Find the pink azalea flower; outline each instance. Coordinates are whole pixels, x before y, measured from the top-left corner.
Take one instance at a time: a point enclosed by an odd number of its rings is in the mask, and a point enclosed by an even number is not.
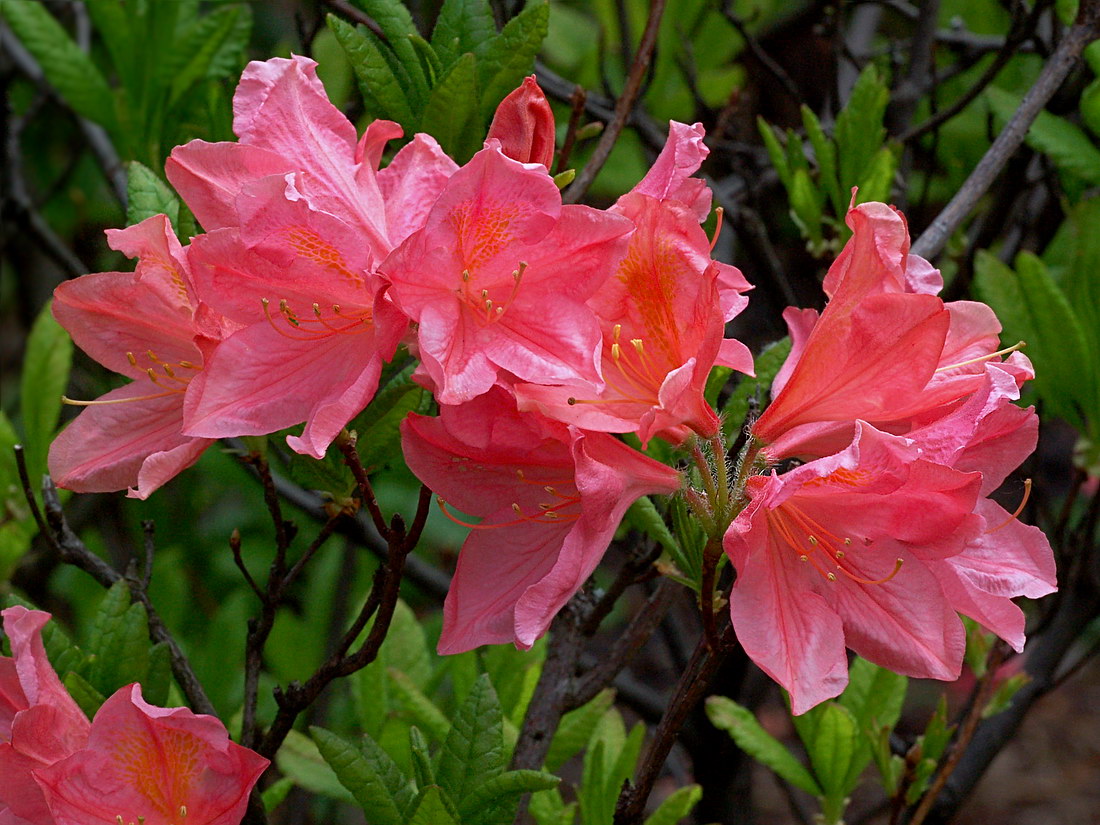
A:
[[[189,396],[185,414],[185,433],[206,438],[269,433],[305,421],[304,434],[287,438],[294,450],[320,458],[336,435],[374,396],[382,362],[392,356],[408,322],[385,296],[375,270],[379,261],[424,222],[431,205],[457,166],[429,135],[418,135],[397,153],[386,169],[378,170],[385,142],[402,136],[399,125],[375,120],[357,142],[354,127],[328,100],[310,59],[298,57],[250,63],[234,96],[234,128],[241,142],[210,144],[197,140],[173,151],[166,172],[211,234],[194,243],[190,258],[206,302],[244,328],[218,346]]]
[[[702,395],[706,381],[715,362],[752,374],[752,357],[745,346],[734,339],[724,339],[724,325],[748,304],[743,293],[752,288],[736,268],[710,260],[711,243],[699,225],[699,205],[705,217],[711,196],[702,181],[690,178],[707,152],[700,123],[692,127],[672,122],[668,143],[649,175],[631,192],[621,198],[611,211],[631,219],[636,229],[614,277],[607,279],[588,303],[599,318],[602,332],[602,389],[527,385],[516,387],[521,407],[537,409],[550,416],[592,430],[615,432],[637,431],[644,444],[656,433],[678,444],[693,430],[706,437],[718,432],[718,417]]]
[[[581,206],[562,206],[560,193],[542,165],[520,163],[505,156],[495,140],[450,178],[424,225],[391,254],[381,267],[396,305],[417,324],[417,350],[440,404],[459,404],[486,392],[499,381],[517,380],[543,384],[599,383],[600,330],[595,315],[583,304],[614,269],[625,248],[631,224],[623,218]]]
[[[502,100],[495,113],[486,139],[499,139],[504,155],[524,163],[539,163],[549,170],[552,164],[555,146],[555,127],[553,113],[545,96],[533,75],[524,79],[521,85]]]
[[[534,413],[519,413],[508,391],[498,387],[464,405],[443,407],[439,418],[411,415],[401,424],[405,457],[413,472],[451,506],[481,519],[464,544],[444,609],[444,629],[438,646],[441,653],[458,653],[483,644],[511,642],[526,649],[545,633],[555,615],[595,569],[627,508],[642,494],[673,494],[680,486],[677,472],[644,456],[607,434],[586,432],[550,420]]]
[[[220,318],[199,306],[184,252],[164,215],[157,215],[127,229],[107,231],[110,246],[140,260],[134,273],[113,272],[89,274],[63,284],[54,291],[53,314],[81,348],[102,365],[135,380],[91,402],[79,402],[87,407],[52,443],[49,454],[49,471],[60,486],[82,492],[104,492],[130,488],[128,495],[142,499],[197,460],[211,440],[182,435],[184,397],[193,378],[202,372],[205,350],[228,330]]]
[[[982,479],[979,473],[965,473],[917,458],[918,452],[908,440],[882,433],[858,421],[853,443],[840,453],[805,464],[785,473],[750,477],[746,490],[749,502],[727,531],[724,546],[738,573],[730,599],[731,618],[739,640],[750,658],[789,692],[796,715],[841,692],[847,682],[846,646],[879,665],[910,676],[953,680],[959,675],[965,643],[963,628],[930,563],[958,555],[982,526],[973,514]]]
[[[123,687],[104,703],[93,721],[86,748],[53,765],[35,771],[35,778],[45,796],[56,825],[114,825],[118,822],[148,825],[237,825],[243,817],[251,789],[270,762],[229,740],[225,727],[214,717],[195,714],[185,708],[161,708],[149,705],[142,698],[140,684]]]
[[[13,606],[2,611],[4,631],[10,641],[13,657],[0,657],[0,778],[0,823],[7,825],[50,825],[52,821],[45,799],[32,777],[33,771],[63,759],[84,746],[90,730],[89,722],[65,689],[48,661],[41,637],[41,629],[50,619],[49,613]]]
[[[828,455],[851,441],[853,421],[862,420],[891,433],[903,433],[918,423],[934,418],[981,384],[985,362],[997,358],[999,323],[990,308],[972,301],[946,304],[933,294],[943,285],[938,273],[926,261],[909,253],[909,238],[904,216],[882,203],[866,203],[849,210],[847,221],[854,233],[825,278],[824,287],[830,299],[824,311],[788,309],[784,314],[791,332],[792,352],[773,384],[773,400],[752,429],[771,458]],[[1027,360],[1016,353],[1003,364],[1017,372],[1027,371]]]
[[[1033,408],[1023,409],[1012,403],[1020,398],[1016,372],[989,363],[981,387],[955,409],[934,422],[910,432],[907,436],[920,448],[921,457],[967,472],[980,472],[982,476],[981,496],[974,509],[983,527],[958,556],[928,561],[954,608],[973,619],[1008,642],[1018,652],[1023,650],[1025,618],[1022,610],[1010,600],[1019,596],[1038,598],[1056,590],[1056,572],[1053,553],[1046,536],[1038,528],[1023,523],[991,499],[986,497],[999,488],[1009,473],[1035,449],[1039,422]]]

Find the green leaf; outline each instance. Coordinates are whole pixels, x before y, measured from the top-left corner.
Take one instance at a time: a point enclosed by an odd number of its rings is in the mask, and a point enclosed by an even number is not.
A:
[[[483,117],[487,120],[502,99],[520,84],[524,76],[532,71],[535,57],[547,35],[549,18],[549,4],[543,0],[539,0],[528,5],[518,14],[506,23],[498,36],[490,40],[483,53],[478,56],[478,72],[482,96],[481,108]]]
[[[180,203],[174,192],[158,175],[138,161],[132,161],[127,164],[127,225],[133,225],[158,214],[167,214],[174,229],[178,225]]]
[[[808,106],[802,105],[801,110],[803,125],[814,151],[819,173],[818,182],[823,191],[828,195],[836,215],[840,216],[846,213],[848,202],[841,191],[837,176],[837,156],[835,144],[825,136],[824,132],[816,115]]]
[[[409,730],[409,742],[413,765],[415,779],[418,787],[423,787],[436,784],[434,772],[427,740],[416,726],[411,726]]]
[[[366,12],[379,25],[386,42],[403,67],[412,86],[408,91],[417,101],[422,102],[427,94],[430,84],[418,51],[411,39],[419,36],[411,15],[404,5],[398,0],[355,0],[356,4]]]
[[[279,806],[286,798],[289,793],[295,786],[294,780],[288,776],[284,776],[276,781],[262,792],[261,796],[265,811],[269,813]]]
[[[1049,156],[1059,170],[1079,178],[1085,182],[1094,185],[1100,183],[1100,151],[1081,128],[1046,111],[1041,111],[1033,122],[1026,136],[1026,142],[1032,148]],[[1012,115],[1020,105],[1020,100],[1016,95],[996,87],[989,87],[984,94],[998,121],[1003,125]]]
[[[811,740],[805,743],[817,778],[827,797],[847,795],[850,790],[846,785],[849,769],[855,750],[858,733],[857,724],[854,715],[844,707],[834,702],[825,703]]]
[[[137,55],[134,45],[134,36],[130,17],[120,0],[85,0],[85,4],[95,30],[106,46],[115,69],[125,89],[133,89],[140,81],[137,72],[135,59]]]
[[[35,488],[46,470],[46,459],[49,445],[55,433],[62,404],[61,398],[68,383],[72,359],[73,345],[69,335],[54,318],[49,301],[40,312],[33,325],[27,341],[21,380],[21,404],[28,475]]]
[[[884,726],[892,730],[899,720],[908,685],[908,678],[856,656],[849,670],[849,685],[838,700],[853,714],[859,730],[865,731],[872,726]]]
[[[986,719],[1001,713],[1009,708],[1016,693],[1030,681],[1031,677],[1025,672],[1020,672],[1004,680],[997,688],[993,695],[982,710],[981,717]]]
[[[605,809],[603,800],[606,783],[605,754],[606,749],[604,741],[597,741],[586,750],[583,765],[581,783],[577,790],[577,794],[582,824],[587,825],[595,825],[611,820],[600,817]]]
[[[1100,371],[1089,349],[1089,339],[1075,311],[1040,259],[1026,251],[1017,256],[1015,273],[988,253],[980,252],[976,260],[975,288],[981,299],[993,306],[1004,326],[1004,338],[1009,341],[1022,340],[1027,342],[1026,353],[1035,365],[1036,377],[1032,387],[1047,403],[1051,412],[1064,418],[1082,430],[1086,429],[1089,412],[1100,409]]]
[[[664,799],[658,808],[645,821],[644,825],[675,825],[688,816],[694,807],[702,797],[702,786],[692,784],[678,789]]]
[[[106,700],[103,694],[75,671],[68,671],[62,680],[68,692],[87,717],[92,718]]]
[[[551,790],[534,793],[531,798],[528,809],[530,814],[538,825],[574,825],[577,803],[573,802],[566,806],[558,789]]]
[[[822,243],[822,196],[810,179],[808,172],[803,169],[795,169],[792,179],[792,186],[788,193],[791,206],[791,216],[803,235],[817,249]]]
[[[409,39],[416,51],[417,55],[420,60],[422,69],[428,80],[429,88],[434,87],[444,72],[444,67],[439,57],[431,46],[429,42],[419,35],[410,35]]]
[[[412,787],[393,761],[371,738],[365,736],[361,741],[361,749],[337,735],[318,727],[311,727],[310,732],[321,755],[333,770],[341,783],[370,816],[372,825],[404,825],[407,813],[416,799]]]
[[[865,171],[883,144],[885,137],[883,119],[890,94],[874,63],[869,63],[858,78],[847,104],[837,117],[835,132],[839,163],[839,187],[842,192],[859,183],[865,176]]]
[[[47,80],[64,100],[79,114],[102,125],[110,131],[117,127],[113,93],[97,67],[46,9],[44,5],[34,2],[14,2],[7,0],[0,5],[0,13],[18,38],[40,65]]]
[[[625,522],[652,538],[674,557],[682,556],[682,550],[653,501],[647,496],[642,496],[631,505],[625,516]]]
[[[489,779],[475,788],[457,807],[463,825],[507,825],[513,821],[520,798],[523,794],[556,788],[560,781],[558,777],[542,771],[528,770],[506,772]]]
[[[354,799],[349,790],[342,785],[341,781],[322,755],[314,741],[304,734],[296,730],[291,730],[278,751],[274,760],[280,772],[293,779],[294,783],[311,792],[339,800],[349,802]]]
[[[707,716],[715,726],[728,732],[740,748],[755,759],[770,768],[787,782],[812,794],[821,796],[823,791],[811,774],[795,758],[785,746],[765,731],[750,710],[725,697],[713,696],[706,700]]]
[[[185,44],[177,44],[172,53],[182,52],[181,59],[177,58],[178,68],[174,67],[171,74],[166,78],[170,84],[168,107],[172,106],[195,84],[209,75],[212,64],[225,43],[231,39],[238,28],[239,18],[248,12],[241,6],[226,6],[198,19],[189,30]]]
[[[437,139],[445,151],[462,161],[470,156],[480,135],[476,120],[479,95],[478,88],[476,58],[471,54],[465,54],[453,64],[430,93],[421,122],[421,129]]]
[[[859,189],[857,197],[857,204],[874,201],[889,201],[893,186],[897,163],[897,158],[893,150],[889,147],[884,147],[874,154],[867,166],[865,174],[858,182]]]
[[[329,26],[344,49],[357,79],[366,110],[371,114],[397,121],[409,132],[417,131],[417,124],[406,92],[386,57],[372,39],[336,16],[329,14],[327,20]]]
[[[445,0],[440,11],[431,36],[431,45],[445,68],[449,66],[465,53],[480,54],[497,34],[492,13],[487,0]]]
[[[722,410],[723,429],[728,437],[745,425],[750,406],[750,400],[759,395],[762,409],[766,405],[768,392],[775,377],[790,353],[791,343],[790,338],[786,337],[769,345],[755,358],[755,378],[745,376],[734,389]]]
[[[460,822],[453,813],[453,807],[449,802],[444,791],[438,786],[433,785],[422,790],[413,815],[408,821],[408,825],[460,825]]]
[[[474,685],[465,701],[456,714],[451,729],[444,742],[440,757],[437,775],[439,783],[460,806],[476,788],[503,772],[505,765],[503,749],[502,711],[489,676],[484,673]]]
[[[141,681],[144,699],[151,704],[159,706],[167,706],[169,690],[172,677],[170,651],[166,642],[159,642],[150,649],[147,673]]]
[[[145,679],[149,668],[150,647],[145,609],[140,603],[131,604],[129,588],[125,581],[119,580],[108,591],[99,607],[90,632],[88,649],[93,658],[87,679],[103,696],[109,696],[122,685]]]
[[[773,128],[763,118],[757,116],[757,126],[772,164],[785,188],[789,192],[792,187],[792,172],[788,162],[786,153]]]
[[[416,685],[409,676],[390,667],[387,672],[395,696],[416,723],[426,730],[432,739],[438,741],[446,739],[451,728],[451,723],[439,709]]]

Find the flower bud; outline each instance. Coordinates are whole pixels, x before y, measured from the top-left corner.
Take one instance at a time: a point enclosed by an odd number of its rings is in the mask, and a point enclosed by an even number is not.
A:
[[[504,99],[498,107],[486,138],[499,140],[504,155],[524,163],[540,163],[549,169],[553,158],[555,135],[553,114],[545,96],[532,75],[524,79],[521,85]]]

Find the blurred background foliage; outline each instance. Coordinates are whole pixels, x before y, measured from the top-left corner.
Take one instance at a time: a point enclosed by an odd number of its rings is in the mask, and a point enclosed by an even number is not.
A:
[[[49,609],[72,634],[50,642],[51,657],[86,710],[132,678],[154,686],[146,694],[183,703],[160,648],[147,644],[142,606],[57,561],[36,533],[10,447],[23,443],[32,480],[42,475],[49,440],[71,415],[59,397],[93,398],[119,382],[78,351],[47,313],[52,287],[81,273],[130,267],[104,243],[102,231],[166,210],[183,240],[200,230],[162,177],[170,148],[191,139],[231,140],[232,90],[247,59],[310,54],[333,102],[362,128],[376,116],[434,134],[461,162],[479,147],[496,102],[532,69],[554,103],[561,145],[574,143],[567,168],[584,168],[628,74],[652,6],[643,0],[464,3],[415,0],[403,8],[382,0],[84,0],[2,0],[0,75],[5,109],[0,354],[0,583],[0,592]],[[586,199],[605,206],[640,179],[663,144],[667,120],[705,123],[712,154],[703,169],[727,218],[715,255],[741,267],[757,289],[732,331],[757,352],[786,334],[779,315],[786,305],[821,306],[820,278],[849,233],[842,221],[855,185],[859,200],[888,200],[906,211],[915,238],[965,181],[1036,78],[1077,11],[1075,2],[974,0],[838,2],[772,0],[669,0],[640,99]],[[1039,373],[1023,401],[1037,404],[1043,421],[1039,452],[1004,488],[1012,510],[1028,475],[1035,483],[1023,518],[1046,529],[1059,557],[1063,591],[1031,612],[1035,636],[1026,656],[1008,660],[1004,690],[991,698],[986,757],[964,764],[962,789],[936,809],[939,822],[954,814],[1036,701],[1075,677],[1075,691],[1038,708],[1045,724],[1068,723],[1063,748],[1038,745],[1025,727],[1022,742],[1050,759],[1057,793],[1004,805],[981,791],[957,821],[1082,823],[1100,809],[1097,744],[1075,740],[1100,728],[1096,654],[1100,637],[1100,544],[1097,540],[1100,416],[1100,46],[1094,43],[1048,105],[968,223],[953,233],[940,259],[949,297],[988,301],[1004,321],[1006,346],[1023,339]],[[464,531],[434,511],[408,573],[393,630],[378,661],[325,692],[304,719],[333,733],[295,730],[276,760],[283,777],[264,792],[280,823],[357,821],[351,802],[420,807],[424,822],[476,822],[466,788],[453,784],[434,797],[431,758],[473,707],[488,707],[483,733],[513,746],[546,652],[495,648],[444,659],[433,654],[442,598]],[[818,796],[827,821],[892,821],[891,798],[916,803],[950,737],[950,725],[975,697],[968,686],[916,685],[893,685],[868,737],[866,699],[847,695],[795,729],[773,684],[736,656],[718,674],[707,709],[696,712],[668,763],[656,822],[808,821]],[[241,456],[263,450],[290,493],[287,515],[310,535],[325,511],[346,505],[354,483],[340,460],[305,462],[275,438],[221,445],[145,503],[110,494],[69,497],[67,517],[87,545],[120,570],[143,556],[143,521],[156,524],[149,597],[185,651],[220,717],[240,726],[244,629],[258,609],[228,547],[238,530],[245,565],[258,580],[273,560],[272,527],[255,474]],[[501,799],[538,789],[530,814],[539,823],[608,823],[621,781],[632,773],[644,729],[623,721],[655,723],[699,630],[686,589],[641,655],[607,690],[566,718],[545,767],[568,780],[559,790],[545,777],[511,778]],[[310,676],[362,602],[378,564],[378,538],[360,525],[327,543],[279,610],[265,652],[259,717],[275,713],[272,687]],[[396,366],[386,395],[356,421],[362,455],[386,513],[413,513],[419,485],[398,459],[396,422],[428,401]],[[613,571],[654,539],[691,580],[692,527],[673,503],[663,534],[647,512],[634,511],[608,556]],[[760,378],[726,388],[719,372],[710,391],[736,425],[763,391],[786,350],[764,353]],[[422,792],[415,801],[374,798],[365,777],[387,759]],[[585,662],[596,661],[646,593],[633,588],[589,643]],[[335,776],[345,736],[367,732],[386,756],[359,753]],[[990,640],[972,628],[969,680],[983,676]],[[878,769],[881,789],[854,791],[868,764]],[[850,750],[843,771],[823,743]],[[777,774],[779,787],[745,757],[746,752]],[[1000,773],[1004,800],[1019,798]],[[613,576],[600,571],[596,591]]]

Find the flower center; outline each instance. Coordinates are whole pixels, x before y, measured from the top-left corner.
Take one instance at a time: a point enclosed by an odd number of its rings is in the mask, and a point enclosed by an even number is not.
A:
[[[286,299],[279,300],[278,313],[271,312],[270,300],[262,297],[261,301],[265,317],[274,330],[282,336],[292,340],[307,341],[324,339],[336,334],[347,335],[355,335],[369,330],[373,324],[373,310],[368,307],[358,307],[351,311],[346,310],[338,304],[332,304],[330,312],[323,310],[318,302],[312,303],[310,310],[301,313],[294,310]]]
[[[614,324],[610,341],[604,337],[604,361],[603,378],[607,386],[620,397],[589,399],[568,398],[568,405],[591,403],[596,404],[610,403],[614,404],[633,403],[649,406],[659,405],[659,390],[667,375],[667,371],[660,366],[648,351],[642,338],[631,338],[625,347],[621,341],[622,324]]]
[[[514,301],[517,295],[528,264],[521,260],[517,269],[513,270],[511,291],[503,302],[493,297],[489,288],[476,289],[472,282],[476,279],[467,268],[461,273],[461,286],[455,291],[460,303],[469,309],[478,320],[487,325],[500,320]]]
[[[546,481],[528,478],[527,474],[521,469],[516,469],[516,476],[521,484],[539,487],[548,496],[548,500],[537,502],[535,509],[526,510],[517,502],[512,502],[511,507],[516,517],[512,520],[490,524],[474,524],[463,520],[453,514],[448,508],[447,502],[441,496],[437,496],[437,503],[444,515],[452,522],[471,529],[495,529],[524,523],[555,524],[576,521],[580,514],[576,511],[580,502],[579,492],[563,493],[554,484],[563,484],[575,488],[573,478]]]
[[[186,360],[167,362],[161,359],[151,350],[146,350],[141,358],[146,359],[152,365],[144,368],[145,373],[154,384],[164,390],[162,392],[128,398],[87,400],[77,400],[62,396],[62,403],[74,406],[92,406],[127,403],[164,397],[184,393],[191,379],[195,373],[202,370],[201,366]],[[131,365],[141,369],[139,357],[129,350],[125,355]]]
[[[836,582],[838,573],[857,583],[868,585],[884,584],[896,576],[903,564],[903,558],[897,558],[892,573],[882,578],[872,580],[856,574],[847,558],[853,546],[851,537],[841,537],[824,527],[794,503],[788,501],[776,508],[767,510],[767,521],[772,533],[780,538],[780,543],[796,551],[800,562],[811,565],[827,581]],[[865,538],[863,544],[868,544]]]

